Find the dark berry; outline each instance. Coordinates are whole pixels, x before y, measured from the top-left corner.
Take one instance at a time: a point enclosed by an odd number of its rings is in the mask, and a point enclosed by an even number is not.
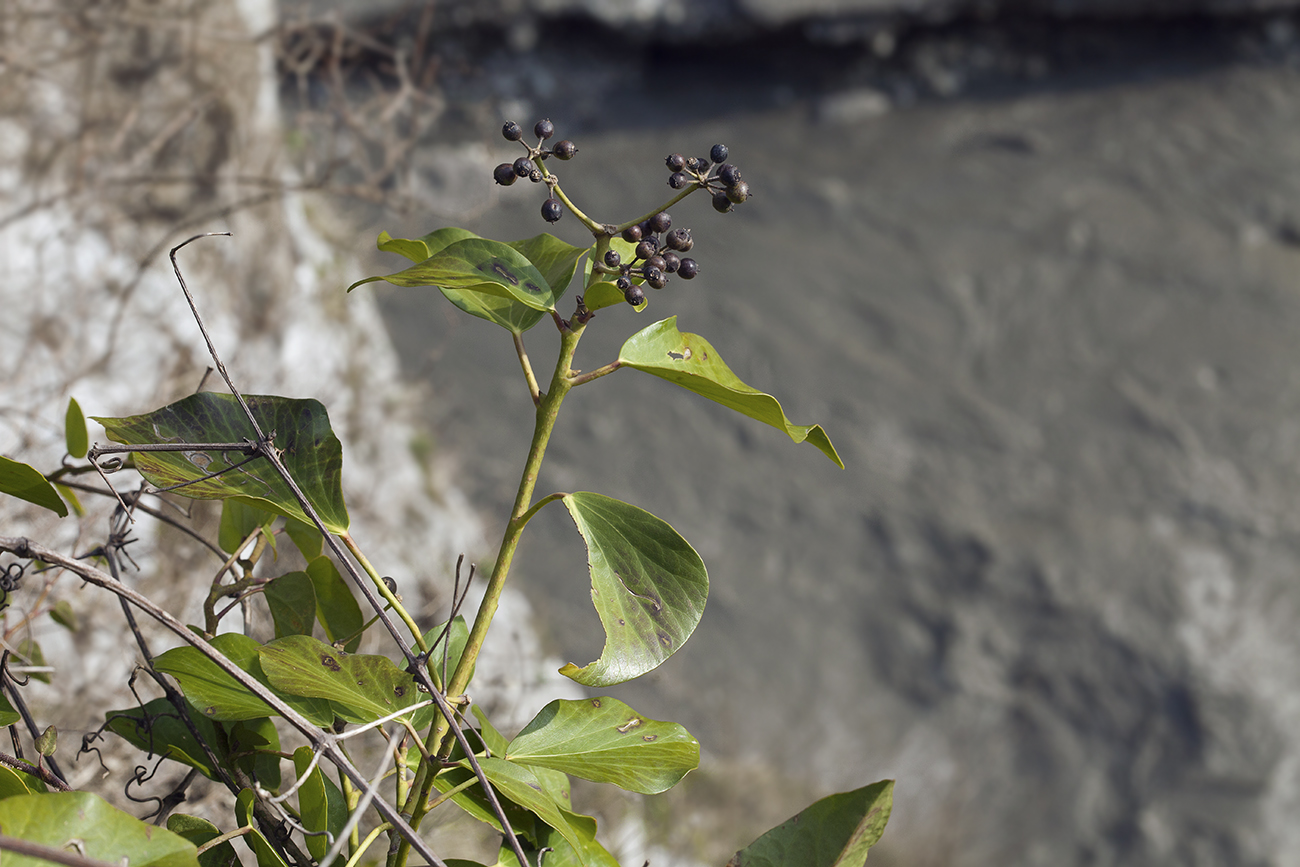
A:
[[[510,141],[518,141],[522,139],[523,131],[519,124],[513,121],[503,124],[502,133],[505,138]]]
[[[724,163],[728,156],[728,148],[723,144],[714,144],[710,152],[710,157],[713,163]]]
[[[687,160],[679,153],[672,153],[666,159],[666,164],[669,170],[675,172],[680,172],[687,164]]]
[[[661,255],[655,254],[647,259],[645,266],[647,268],[655,268],[663,272],[666,268],[666,261]]]
[[[509,163],[504,163],[499,165],[494,169],[493,174],[494,179],[497,184],[508,186],[514,183],[517,179],[513,166]]]
[[[635,307],[639,306],[646,301],[643,290],[639,286],[630,285],[624,292],[625,300],[631,305]]]
[[[648,237],[640,241],[635,248],[636,259],[648,259],[656,253],[658,249],[658,242],[652,237]]]
[[[604,263],[611,268],[617,268],[621,263],[621,257],[617,250],[610,249],[605,252],[604,257]]]
[[[630,243],[635,243],[641,240],[643,235],[643,229],[638,225],[634,225],[624,229],[621,235],[622,239]]]
[[[693,240],[689,229],[683,228],[679,228],[673,230],[667,234],[665,241],[666,245],[673,250],[684,252],[689,251],[693,246]]]
[[[520,157],[513,162],[513,170],[516,175],[520,177],[528,177],[531,172],[535,170],[535,166],[529,158],[525,157]]]
[[[707,172],[711,166],[710,160],[706,157],[696,157],[696,164],[699,172],[703,173]]]
[[[678,270],[681,260],[678,255],[671,251],[665,251],[662,255],[663,263],[662,270],[666,273],[674,273]]]
[[[539,169],[535,168],[530,171],[528,176],[530,181],[534,183],[538,183],[542,181],[543,177],[542,173]]]
[[[647,222],[648,228],[655,233],[667,232],[671,225],[671,216],[666,212],[659,212],[651,217]]]
[[[667,184],[673,189],[678,190],[683,188],[688,184],[689,180],[688,176],[682,172],[675,172],[670,177]]]
[[[556,157],[561,160],[570,160],[578,151],[577,147],[571,140],[563,140],[554,145],[553,152]]]
[[[618,289],[626,293],[628,289],[633,286],[632,281],[626,276],[621,276],[616,280],[615,284]]]
[[[690,171],[701,172],[707,169],[709,165],[707,160],[702,161],[698,158],[693,157],[686,159],[686,166]]]
[[[645,278],[646,284],[656,289],[662,289],[666,284],[666,280],[661,269],[647,266],[643,270],[643,274]]]
[[[555,131],[554,124],[548,119],[544,119],[537,122],[534,128],[535,135],[540,139],[545,140],[549,139],[553,136]]]
[[[750,196],[749,185],[743,180],[726,190],[726,198],[731,202],[735,204],[743,203]]]
[[[713,208],[721,213],[729,212],[732,208],[732,204],[728,197],[728,194],[723,192],[715,192],[712,199]]]
[[[718,171],[717,176],[726,186],[734,186],[741,181],[741,175],[739,169],[735,166],[731,164],[723,164]]]
[[[683,258],[676,273],[683,279],[693,279],[699,272],[699,267],[696,261],[691,258]]]
[[[544,219],[549,223],[556,223],[561,217],[563,212],[562,203],[556,198],[552,197],[545,200],[541,208],[541,213]]]

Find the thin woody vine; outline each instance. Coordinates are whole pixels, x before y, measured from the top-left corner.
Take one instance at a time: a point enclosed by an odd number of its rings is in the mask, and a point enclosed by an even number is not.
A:
[[[550,161],[570,162],[579,152],[547,119],[535,123],[532,144],[518,123],[505,123],[501,134],[526,152],[492,171],[498,185],[526,180],[546,190],[540,215],[554,225],[569,211],[591,236],[581,247],[547,233],[505,244],[452,226],[412,239],[379,235],[378,248],[409,260],[405,269],[357,281],[436,290],[456,307],[508,331],[534,408],[534,432],[482,601],[474,612],[461,612],[472,573],[458,563],[450,617],[440,624],[420,623],[352,534],[342,492],[342,449],[320,401],[242,394],[211,338],[177,261],[178,246],[170,254],[176,276],[227,391],[201,391],[160,409],[129,417],[95,417],[112,443],[90,445],[87,422],[75,399],[65,413],[67,456],[47,473],[14,457],[0,457],[0,492],[87,522],[81,497],[114,497],[118,503],[107,530],[84,527],[81,538],[100,540],[63,551],[24,537],[0,535],[0,588],[6,602],[40,584],[40,597],[27,614],[74,626],[65,602],[45,602],[53,577],[66,572],[117,597],[139,652],[135,706],[110,710],[70,760],[87,760],[110,734],[157,762],[176,763],[189,771],[180,785],[142,799],[150,774],[138,773],[126,783],[126,795],[156,808],[136,815],[113,807],[94,792],[73,790],[59,762],[58,721],[34,719],[14,663],[53,665],[31,641],[0,659],[0,726],[10,727],[12,754],[0,749],[0,849],[80,867],[102,862],[229,867],[242,850],[261,867],[420,863],[469,867],[482,863],[433,852],[421,830],[444,811],[463,811],[501,834],[493,866],[606,867],[618,864],[569,793],[572,776],[648,795],[666,791],[699,765],[699,743],[680,724],[656,719],[600,692],[653,670],[682,646],[700,622],[708,594],[707,569],[691,545],[667,522],[637,507],[594,492],[534,493],[550,437],[568,392],[626,369],[654,376],[768,425],[844,466],[822,427],[791,423],[775,398],[740,381],[706,339],[680,330],[673,315],[628,336],[616,358],[586,373],[573,369],[576,348],[588,327],[622,327],[622,304],[640,313],[673,279],[696,279],[693,231],[675,223],[668,209],[703,191],[721,214],[748,201],[750,188],[721,143],[705,157],[667,156],[669,199],[653,210],[613,224],[590,217],[566,193]],[[589,690],[588,699],[550,701],[513,737],[500,732],[471,697],[475,669],[505,588],[518,542],[533,516],[553,502],[567,510],[587,551],[591,596],[606,640],[598,660],[560,672]],[[735,853],[731,867],[858,867],[883,833],[892,805],[892,780],[823,798]],[[201,611],[172,613],[122,582],[135,521],[164,521],[197,538],[218,561]],[[166,510],[162,494],[223,501],[217,539],[207,538]],[[186,787],[200,775],[227,789],[229,813],[220,824],[183,812]],[[523,336],[542,322],[558,339],[549,380],[535,370]],[[264,606],[266,629],[225,628],[250,605]],[[174,638],[163,651],[144,636],[136,618],[149,617]],[[285,544],[300,552],[305,568],[279,572],[272,554]],[[387,654],[358,651],[368,632],[381,635]],[[582,283],[566,319],[559,306],[575,275]],[[114,486],[114,472],[138,475],[138,487]],[[353,758],[382,757],[363,770]]]

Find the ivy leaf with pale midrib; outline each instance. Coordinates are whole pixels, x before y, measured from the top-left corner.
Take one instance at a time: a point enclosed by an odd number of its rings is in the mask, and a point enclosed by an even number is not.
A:
[[[586,686],[602,687],[625,682],[656,668],[686,641],[702,617],[708,591],[707,571],[697,552],[669,524],[641,509],[600,494],[579,491],[562,498],[587,546],[593,601],[607,637],[600,659],[581,669],[569,662],[559,672]]]
[[[553,769],[596,782],[612,783],[630,791],[646,794],[655,794],[671,788],[699,764],[699,743],[678,723],[654,720],[639,714],[621,701],[603,696],[591,699],[551,701],[510,743],[504,757],[510,761]]]
[[[550,234],[545,233],[507,244],[531,263],[548,283],[554,302],[562,297],[573,277],[579,260],[587,251],[583,248],[570,245]],[[532,328],[545,316],[545,312],[509,297],[435,284],[445,297],[465,312],[499,325],[513,333],[520,334]],[[393,239],[385,232],[380,234],[378,248],[382,251],[398,253],[419,266],[455,242],[480,237],[464,229],[448,226],[417,239]]]
[[[709,342],[698,335],[678,331],[675,316],[654,324],[629,338],[621,349],[619,359],[621,364],[659,377],[703,396],[722,405],[783,431],[796,443],[807,442],[817,448],[841,468],[843,463],[821,425],[802,426],[791,423],[775,398],[744,383],[732,372]]]
[[[274,432],[274,445],[282,450],[281,461],[331,532],[344,533],[349,525],[341,487],[343,448],[331,428],[326,410],[320,401],[273,396],[245,395],[248,406],[267,436]],[[289,486],[265,458],[259,456],[244,465],[216,476],[210,474],[235,466],[249,457],[241,451],[190,450],[171,452],[133,452],[135,466],[150,483],[161,488],[189,482],[177,492],[192,499],[222,499],[238,497],[258,507],[307,523],[311,522]],[[95,417],[114,441],[130,445],[170,443],[239,443],[256,435],[234,395],[205,392],[190,396],[151,413],[123,418]]]

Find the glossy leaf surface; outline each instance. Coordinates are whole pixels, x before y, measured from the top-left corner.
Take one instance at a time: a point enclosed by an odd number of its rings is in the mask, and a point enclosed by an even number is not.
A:
[[[680,724],[653,720],[640,715],[620,701],[607,696],[589,699],[552,701],[509,743],[505,758],[516,763],[542,766],[596,782],[611,783],[627,790],[645,794],[659,793],[672,787],[699,764],[699,743]]]
[[[202,716],[213,720],[231,722],[263,718],[274,712],[265,703],[195,648],[187,645],[169,650],[155,658],[155,668],[175,677],[187,699]],[[262,645],[243,634],[227,633],[215,637],[210,643],[235,664],[276,693],[287,703],[314,724],[323,727],[332,724],[335,713],[327,700],[282,693],[273,686],[262,669],[259,654]]]
[[[79,840],[76,852],[101,863],[128,864],[132,867],[199,867],[195,845],[170,831],[150,825],[112,806],[94,794],[82,792],[56,792],[15,796],[0,801],[0,826],[6,834],[66,852],[70,840]],[[48,867],[48,861],[7,852],[3,854],[5,867]]]
[[[774,397],[746,385],[726,365],[711,344],[700,336],[678,331],[675,316],[654,324],[629,338],[622,348],[619,360],[623,365],[657,376],[734,410],[785,432],[796,443],[807,442],[817,448],[840,467],[845,466],[820,425],[801,426],[791,423]]]
[[[419,691],[413,677],[401,670],[387,657],[368,654],[347,654],[308,636],[299,635],[279,639],[263,646],[258,653],[262,667],[271,684],[277,691],[329,700],[338,716],[352,723],[366,723],[425,700],[425,694]]]
[[[535,310],[544,311],[554,310],[555,296],[548,281],[522,253],[507,244],[477,237],[466,237],[450,243],[433,253],[425,260],[393,274],[368,278],[353,284],[349,290],[365,283],[381,280],[402,287],[436,286],[444,290],[453,290],[512,300]]]
[[[0,456],[0,493],[8,494],[36,505],[51,510],[64,517],[68,514],[68,508],[54,488],[39,471],[29,465]]]
[[[549,826],[557,831],[579,854],[580,863],[586,865],[592,863],[585,854],[586,850],[583,824],[580,820],[590,818],[577,815],[559,804],[533,772],[529,768],[497,758],[485,758],[480,760],[480,765],[485,775],[499,794],[532,812]],[[589,820],[594,835],[594,820]]]
[[[893,781],[886,780],[849,792],[832,795],[818,801],[736,853],[728,863],[728,867],[862,867],[867,858],[869,848],[881,838],[892,808]]]
[[[338,534],[347,530],[348,520],[341,489],[342,447],[332,430],[324,406],[317,401],[253,395],[244,397],[265,433],[275,433],[274,445],[283,450],[282,461],[330,530]],[[249,457],[241,452],[195,450],[176,452],[133,452],[135,465],[150,483],[162,488],[193,481],[178,492],[195,499],[222,499],[238,496],[274,513],[311,523],[291,490],[265,458],[259,457],[237,468],[209,478],[204,477],[236,465]],[[97,418],[114,441],[133,445],[163,443],[238,443],[255,434],[234,396],[203,391],[154,412],[125,418]]]
[[[19,795],[23,795],[44,792],[45,788],[43,783],[38,783],[36,779],[25,773],[14,770],[6,766],[0,766],[0,800]]]
[[[599,494],[583,492],[564,495],[563,500],[587,546],[593,599],[607,638],[600,658],[581,669],[569,662],[559,672],[586,686],[603,687],[633,679],[657,667],[686,641],[702,617],[708,591],[707,571],[698,554],[670,525],[644,510]]]

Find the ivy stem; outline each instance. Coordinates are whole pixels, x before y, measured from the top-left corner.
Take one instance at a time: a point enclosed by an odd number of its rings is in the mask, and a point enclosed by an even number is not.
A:
[[[530,504],[547,445],[554,428],[560,406],[571,387],[572,372],[571,366],[578,342],[585,328],[585,323],[575,322],[570,327],[560,330],[561,345],[550,387],[536,409],[534,434],[509,521],[506,526],[496,562],[457,667],[446,686],[445,693],[448,701],[454,704],[460,702],[494,616],[498,608],[516,548],[527,520],[537,511]],[[436,763],[425,761],[417,772],[417,795],[410,807],[410,825],[418,829],[430,806],[429,798],[437,772],[431,766]],[[454,742],[447,737],[451,726],[445,717],[438,716],[425,743],[438,749],[439,758],[446,758]],[[389,859],[390,867],[405,865],[409,845],[403,840],[394,856]],[[542,504],[563,495],[553,495],[537,505]]]
[[[388,587],[383,578],[365,556],[357,544],[346,531],[337,535],[349,550],[358,563],[371,579],[378,591],[403,621],[411,632],[415,642],[422,654],[427,654],[429,649],[419,628],[396,595]]]
[[[524,346],[522,334],[517,332],[512,332],[514,344],[530,393],[534,406],[540,405],[541,399],[540,389]]]
[[[622,367],[622,363],[619,359],[608,364],[589,372],[576,376],[570,378],[570,385],[574,387],[604,376],[614,372]]]

